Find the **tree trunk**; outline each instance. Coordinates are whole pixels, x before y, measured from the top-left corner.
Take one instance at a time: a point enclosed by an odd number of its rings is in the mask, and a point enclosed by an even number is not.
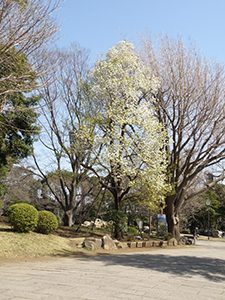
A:
[[[152,217],[151,212],[149,209],[149,240],[151,237],[151,229]]]
[[[73,216],[73,209],[69,209],[71,210],[67,210],[64,212],[63,221],[63,225],[66,226],[72,227],[74,225]]]
[[[121,200],[116,193],[114,196],[114,202],[116,214],[114,221],[114,230],[113,235],[115,239],[121,240],[123,237],[123,225],[124,220],[122,218],[122,213],[120,209],[120,206]]]
[[[115,222],[114,227],[114,238],[118,240],[121,240],[123,238],[123,234],[121,230],[121,224],[120,226],[119,222]]]
[[[174,207],[175,200],[175,196],[168,196],[166,199],[166,204],[165,211],[167,222],[168,228],[168,232],[175,238],[179,241],[180,237],[179,224],[179,220],[178,216],[175,212],[175,205]]]

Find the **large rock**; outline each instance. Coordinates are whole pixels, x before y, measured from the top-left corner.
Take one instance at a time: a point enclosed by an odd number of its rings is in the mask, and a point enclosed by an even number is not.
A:
[[[87,239],[84,241],[84,246],[87,250],[91,250],[92,251],[96,250],[96,246],[95,242]]]
[[[116,250],[117,248],[115,243],[109,235],[105,235],[104,237],[103,235],[102,242],[103,248],[106,250]]]
[[[102,246],[102,241],[101,239],[89,237],[90,238],[86,238],[83,243],[84,247],[89,250],[93,250],[92,251],[100,249]]]
[[[81,248],[83,247],[83,245],[85,238],[83,237],[79,237],[81,238],[73,238],[72,243],[74,245],[76,246],[74,247]]]

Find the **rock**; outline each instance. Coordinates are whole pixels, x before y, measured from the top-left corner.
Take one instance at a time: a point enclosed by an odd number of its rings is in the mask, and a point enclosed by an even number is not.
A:
[[[160,241],[160,246],[163,248],[167,247],[167,241]]]
[[[121,241],[116,240],[118,239],[113,239],[113,242],[116,244],[120,242]]]
[[[177,246],[178,243],[176,239],[174,238],[172,238],[167,241],[168,246]]]
[[[151,241],[144,241],[143,243],[143,247],[147,247],[145,248],[152,247],[153,246],[153,242]]]
[[[83,247],[83,245],[85,238],[83,237],[84,238],[80,237],[82,238],[74,238],[72,242],[73,244],[74,245],[76,246],[74,247],[81,248]]]
[[[160,241],[154,241],[153,244],[154,247],[159,247],[160,245]]]
[[[142,248],[143,246],[143,244],[142,246],[143,242],[136,242],[136,247],[138,248]]]
[[[87,239],[84,241],[84,246],[87,250],[91,250],[92,251],[96,250],[96,246],[95,242]]]
[[[136,248],[136,242],[129,242],[127,243],[129,248]]]
[[[85,222],[81,225],[84,227],[89,227],[93,224],[92,220],[91,222],[89,221],[83,221]]]
[[[142,240],[142,237],[140,236],[134,236],[134,239],[141,240]]]
[[[175,239],[174,238],[173,245],[173,246],[177,246],[178,244],[177,240]]]
[[[87,221],[87,220],[83,222],[82,226],[85,227],[89,227],[93,226],[97,228],[101,228],[106,227],[110,225],[110,226],[112,225],[112,221],[107,222],[102,220],[98,218],[96,219],[94,220],[96,221]]]
[[[90,238],[86,238],[83,243],[84,247],[88,249],[89,250],[97,250],[101,248],[102,246],[102,241],[101,239],[89,237]]]
[[[97,248],[98,249],[102,248],[102,239],[99,238],[95,238],[95,241]]]
[[[95,220],[94,224],[96,228],[102,228],[107,226],[108,224],[109,223],[100,219],[95,219]]]
[[[128,244],[125,242],[117,242],[116,244],[118,249],[124,249],[128,248]]]
[[[117,249],[116,245],[115,243],[109,235],[105,235],[104,237],[103,235],[102,242],[103,248],[106,250],[113,250]]]

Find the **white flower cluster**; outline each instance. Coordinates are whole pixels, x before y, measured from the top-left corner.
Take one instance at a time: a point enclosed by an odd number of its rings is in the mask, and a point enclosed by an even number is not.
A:
[[[97,147],[101,148],[100,154],[98,160],[103,174],[114,176],[114,181],[125,187],[128,185],[132,186],[139,181],[146,184],[152,189],[158,190],[162,189],[165,183],[166,157],[164,149],[165,143],[165,134],[163,129],[154,116],[154,110],[151,103],[151,93],[156,91],[159,87],[159,83],[158,79],[154,77],[148,67],[145,66],[139,57],[135,52],[132,44],[128,42],[123,41],[108,51],[105,59],[97,62],[91,73],[91,85],[93,100],[99,105],[100,109],[101,120],[96,139]]]
[[[138,56],[134,51],[133,44],[123,41],[116,46],[109,50],[105,60],[101,60],[97,62],[92,73],[94,81],[93,88],[93,94],[97,96],[98,101],[102,101],[104,106],[106,102],[111,102],[112,108],[118,105],[123,108],[123,104],[127,101],[130,103],[135,102],[145,94],[157,89],[159,84],[158,79],[154,77],[149,70],[141,61]]]

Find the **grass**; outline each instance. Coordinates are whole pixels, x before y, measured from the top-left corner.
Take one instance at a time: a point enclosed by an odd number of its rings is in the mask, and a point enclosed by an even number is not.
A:
[[[13,261],[19,259],[30,259],[44,257],[62,256],[66,257],[76,255],[95,255],[99,253],[107,253],[109,254],[114,251],[107,251],[102,249],[97,251],[89,251],[83,248],[76,248],[77,238],[89,236],[101,237],[106,234],[110,233],[110,229],[95,229],[91,231],[87,228],[81,228],[81,232],[76,232],[76,227],[70,228],[66,227],[60,228],[53,234],[46,235],[33,232],[27,233],[18,233],[14,232],[10,226],[6,223],[0,221],[0,261],[8,260]],[[117,250],[118,253],[123,252],[135,252],[146,251],[145,247],[144,249],[137,248],[133,249],[125,249]]]
[[[46,235],[34,232],[26,233],[18,233],[13,231],[11,227],[7,222],[8,219],[0,218],[0,261],[8,260],[23,259],[32,259],[36,257],[70,256],[84,254],[88,255],[92,255],[97,254],[93,251],[91,252],[83,248],[76,248],[77,238],[91,236],[100,238],[104,235],[110,233],[110,229],[101,229],[95,228],[91,231],[90,228],[81,228],[79,232],[76,232],[76,227],[68,228],[70,227],[64,227],[60,228],[53,234]],[[99,252],[103,252],[105,253],[109,251],[103,250]]]
[[[12,230],[11,226],[4,222],[0,222],[0,262],[8,261],[7,262],[18,260],[24,260],[38,258],[38,259],[46,257],[70,257],[78,255],[86,255],[107,254],[113,253],[115,251],[108,251],[101,249],[97,251],[89,251],[83,248],[76,248],[75,246],[77,238],[81,237],[90,236],[100,237],[109,232],[102,229],[94,229],[93,232],[86,228],[81,229],[81,232],[76,232],[75,229],[77,228],[67,228],[69,227],[59,228],[54,234],[46,235],[33,232],[27,233],[17,233]],[[123,252],[133,252],[137,249],[122,249],[117,251],[118,253]]]
[[[10,226],[4,223],[0,223],[0,258],[30,257],[47,256],[63,255],[63,253],[74,252],[78,251],[72,245],[73,238],[68,238],[52,234],[48,235],[40,234],[34,232],[26,233],[19,233],[13,232]]]

